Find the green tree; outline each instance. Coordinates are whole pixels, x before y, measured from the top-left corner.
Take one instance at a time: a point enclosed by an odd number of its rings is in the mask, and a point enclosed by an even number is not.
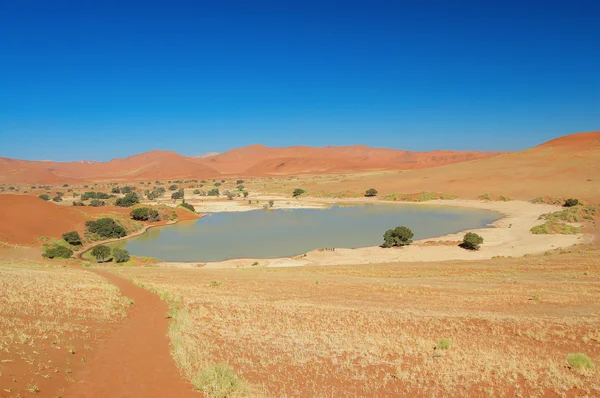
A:
[[[180,206],[189,210],[193,212],[195,212],[195,207],[193,205],[184,202],[179,205]]]
[[[218,188],[214,188],[209,191],[208,191],[207,195],[210,196],[219,196],[220,194],[219,190]]]
[[[139,203],[139,198],[137,194],[133,192],[131,192],[127,194],[122,198],[118,198],[115,203],[116,206],[125,207],[130,207],[134,205]]]
[[[243,184],[244,182],[244,180],[240,179],[239,178],[236,182],[237,185]]]
[[[384,240],[383,247],[388,248],[395,246],[400,246],[411,245],[414,234],[410,228],[403,226],[399,226],[395,228],[387,230],[384,234]]]
[[[111,191],[113,194],[117,194],[121,193],[121,189],[118,187],[113,187]]]
[[[377,195],[378,193],[378,191],[372,188],[370,189],[368,189],[365,194],[366,197],[373,197]]]
[[[78,232],[76,231],[70,231],[72,232],[67,232],[62,234],[62,238],[68,243],[71,245],[76,246],[82,245],[82,239]]]
[[[171,191],[176,191],[178,188],[178,186],[174,184],[170,185],[168,189]]]
[[[141,207],[135,209],[131,211],[130,215],[134,220],[147,221],[156,221],[160,220],[159,213],[157,210],[145,207]]]
[[[237,191],[243,191],[245,187],[243,186],[245,185],[240,184],[235,187],[239,190]]]
[[[268,204],[271,209],[274,205],[274,200],[269,200]]]
[[[249,192],[248,191],[244,191],[243,194],[244,198],[247,198],[249,194]]]
[[[180,199],[184,199],[184,191],[183,189],[179,189],[178,191],[173,193],[171,196],[171,198],[175,200]]]
[[[459,245],[463,248],[470,250],[479,250],[480,246],[484,241],[484,239],[479,235],[475,233],[470,232],[464,235],[463,242]]]
[[[107,246],[103,245],[98,245],[93,248],[91,252],[92,256],[96,258],[97,262],[104,262],[109,257],[111,253],[111,249]]]
[[[112,251],[113,257],[116,263],[121,263],[126,262],[130,260],[130,255],[128,251],[124,249],[116,248],[115,247]]]
[[[96,207],[106,206],[105,205],[105,201],[98,199],[92,199],[89,204],[89,206]]]
[[[49,201],[50,199],[49,195],[45,194],[40,194],[38,197],[43,200],[45,201]]]
[[[293,197],[298,197],[306,193],[307,192],[303,189],[297,188],[293,191]]]

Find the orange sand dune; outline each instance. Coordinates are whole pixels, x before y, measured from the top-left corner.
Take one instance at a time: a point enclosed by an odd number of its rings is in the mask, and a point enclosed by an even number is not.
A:
[[[510,196],[520,199],[531,199],[542,195],[576,197],[596,202],[600,202],[600,132],[574,134],[559,138],[521,152],[503,154],[493,157],[426,169],[403,171],[396,173],[381,173],[377,175],[361,175],[348,179],[343,183],[344,189],[360,191],[370,188],[377,188],[382,194],[399,193],[410,193],[424,191],[433,191],[458,195],[467,198],[475,198],[486,192]],[[334,183],[326,184],[315,184],[314,190],[337,191],[341,190]],[[310,185],[305,188],[311,189]]]
[[[417,152],[380,148],[373,148],[363,145],[315,148],[304,146],[297,146],[282,148],[271,148],[260,145],[253,145],[202,159],[206,164],[223,173],[236,174],[247,176],[282,175],[316,173],[331,173],[373,170],[398,170],[433,167],[444,164],[454,163],[496,155],[498,153],[445,151]]]
[[[460,162],[495,155],[495,153],[442,151],[424,152],[412,152],[400,150],[373,148],[358,145],[352,146],[314,148],[305,146],[299,146],[283,148],[271,148],[260,145],[253,145],[210,157],[186,157],[170,151],[153,151],[107,162],[66,162],[30,161],[0,158],[0,183],[48,184],[69,183],[80,183],[86,181],[144,181],[171,179],[202,179],[221,176],[223,174],[234,174],[243,176],[285,175],[317,172],[321,173],[346,172],[369,170],[395,170],[432,167],[444,164]]]

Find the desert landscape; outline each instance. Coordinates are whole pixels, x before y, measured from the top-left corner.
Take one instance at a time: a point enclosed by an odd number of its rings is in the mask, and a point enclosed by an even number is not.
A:
[[[598,217],[600,165],[600,132],[571,134],[521,152],[446,154],[384,151],[374,163],[367,148],[306,148],[289,150],[253,146],[197,160],[159,151],[103,163],[62,164],[5,159],[0,171],[0,228],[2,353],[0,380],[1,396],[206,396],[211,397],[260,396],[599,396],[600,377],[595,367],[600,357]],[[325,211],[333,206],[360,207],[385,205],[406,209],[479,209],[497,212],[499,219],[481,228],[419,239],[387,248],[381,232],[383,246],[318,248],[286,258],[233,258],[219,262],[194,261],[176,262],[128,253],[129,241],[182,224],[190,228],[219,214]],[[467,250],[464,239],[467,231],[483,238],[475,250]],[[322,157],[323,150],[338,155]],[[190,170],[187,161],[199,166]],[[306,163],[319,169],[304,169]]]
[[[421,398],[551,398],[600,397],[600,53],[598,49],[599,1],[503,2],[231,1],[223,2],[0,1],[0,381],[0,398]]]

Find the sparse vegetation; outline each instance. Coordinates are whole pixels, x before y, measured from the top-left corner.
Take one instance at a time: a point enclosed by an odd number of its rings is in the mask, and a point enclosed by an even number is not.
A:
[[[581,232],[581,228],[579,227],[569,225],[564,223],[551,221],[531,228],[531,232],[534,234],[577,234]]]
[[[181,203],[179,206],[184,208],[190,211],[195,213],[195,207],[192,205],[188,203],[184,202],[185,203]]]
[[[400,246],[411,245],[414,234],[411,229],[405,226],[399,226],[395,228],[387,230],[384,234],[384,242],[382,247],[389,248],[395,246]]]
[[[451,340],[447,338],[443,338],[439,340],[438,343],[437,347],[442,350],[446,350],[450,349],[451,345]]]

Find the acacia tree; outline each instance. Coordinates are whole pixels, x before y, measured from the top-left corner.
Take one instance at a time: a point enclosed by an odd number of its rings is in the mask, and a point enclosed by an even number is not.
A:
[[[377,195],[378,191],[372,188],[370,189],[368,189],[365,194],[366,197],[373,197]]]
[[[387,230],[384,234],[384,240],[383,247],[388,248],[395,246],[400,246],[411,245],[414,234],[410,228],[403,226],[399,226],[395,228]]]

